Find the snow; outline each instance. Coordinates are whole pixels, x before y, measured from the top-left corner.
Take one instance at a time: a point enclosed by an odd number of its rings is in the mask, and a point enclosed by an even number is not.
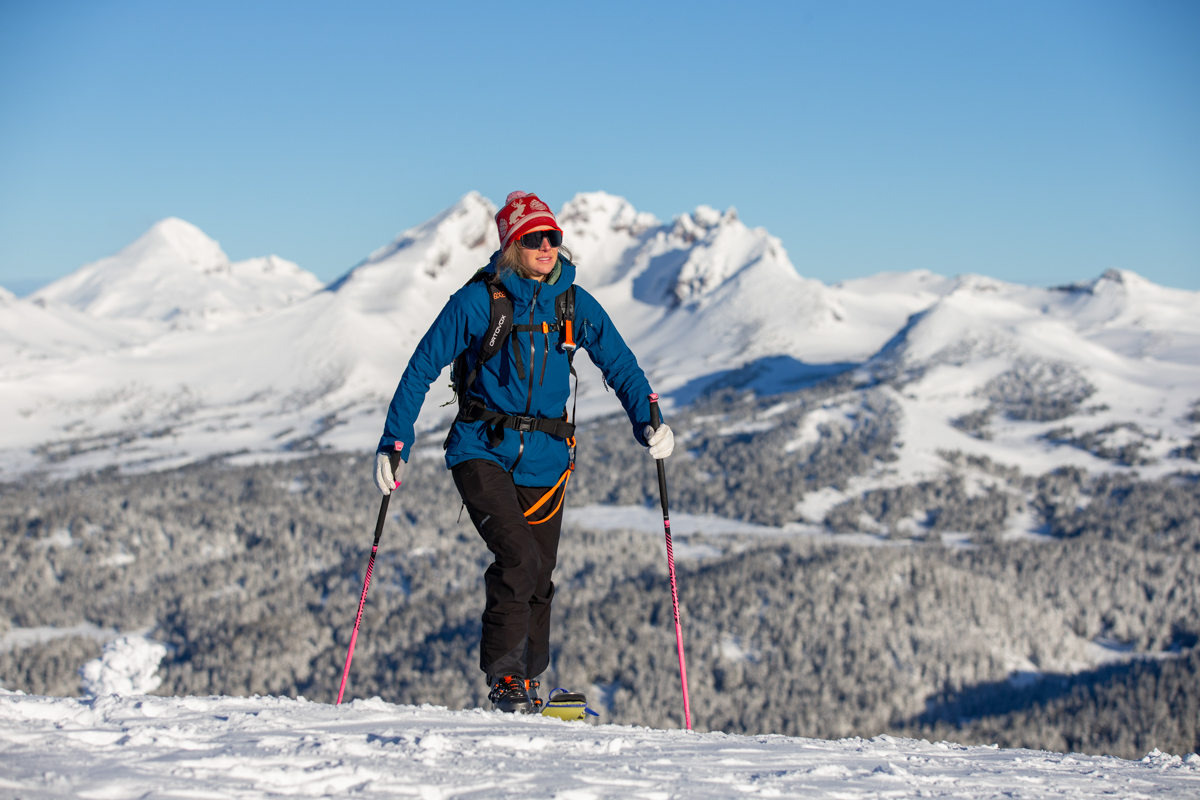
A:
[[[569,508],[564,511],[564,524],[579,526],[593,531],[630,530],[661,534],[663,530],[662,510],[658,507],[601,505],[597,504]],[[673,535],[680,536],[704,533],[716,535],[741,533],[764,534],[780,531],[779,529],[751,523],[745,523],[710,515],[698,515],[675,513],[670,520]]]
[[[46,362],[68,359],[87,353],[102,352],[134,344],[142,339],[139,332],[97,319],[69,307],[48,308],[44,301],[0,297],[0,379],[5,382],[18,381],[46,369]]]
[[[60,627],[48,626],[10,628],[0,638],[0,653],[13,649],[19,649],[67,637],[84,637],[103,643],[119,636],[116,630],[102,628],[90,623],[83,623],[77,625]]]
[[[48,304],[62,304],[102,319],[156,321],[172,329],[191,327],[212,327],[247,316],[281,308],[323,288],[319,278],[274,255],[231,263],[218,244],[193,225],[177,218],[167,218],[155,224],[141,237],[115,255],[87,265],[34,293],[31,299]]]
[[[163,680],[156,673],[161,662],[167,653],[167,648],[162,644],[148,640],[141,636],[134,635],[121,637],[105,643],[100,657],[86,663],[80,668],[81,686],[84,695],[92,697],[114,694],[133,695],[147,694],[158,688]]]
[[[339,796],[445,798],[537,797],[591,800],[602,798],[724,798],[733,796],[863,798],[894,797],[1183,797],[1200,793],[1200,755],[1185,760],[1153,751],[1140,761],[916,741],[890,737],[821,741],[772,735],[744,736],[572,722],[475,710],[452,712],[440,707],[391,705],[376,698],[333,706],[286,698],[168,697],[108,695],[89,699],[34,697],[0,691],[0,787],[6,796],[103,798]]]
[[[803,537],[852,546],[908,546],[910,542],[872,534],[854,533],[831,534],[823,525],[793,522],[778,526],[763,525],[725,518],[710,514],[691,514],[673,511],[671,515],[671,530],[675,560],[703,559],[719,557],[732,550],[736,551],[743,545],[734,538],[740,536],[775,537]],[[593,532],[612,531],[632,531],[654,537],[665,559],[664,525],[661,508],[630,505],[619,506],[597,504],[567,508],[564,512],[564,526]]]
[[[1159,477],[1189,466],[1169,454],[1195,434],[1195,425],[1187,419],[1189,406],[1200,397],[1200,293],[1158,287],[1132,273],[1111,271],[1086,284],[1060,289],[1038,289],[971,275],[958,279],[956,288],[919,314],[863,368],[875,376],[897,376],[909,381],[896,396],[904,417],[903,441],[923,444],[903,449],[895,471],[909,478],[933,473],[937,451],[961,450],[987,456],[997,463],[1018,465],[1032,475],[1067,464],[1098,472],[1115,468],[1112,462],[1080,449],[1046,444],[1047,433],[1066,424],[1080,434],[1119,425],[1117,437],[1131,437],[1127,424],[1136,422],[1153,462],[1137,466],[1143,477]],[[1031,369],[1054,364],[1067,365],[1096,389],[1079,411],[1059,420],[1015,420],[996,415],[987,441],[973,438],[946,422],[987,405],[982,389],[998,374],[1024,364]],[[1038,388],[1048,388],[1043,369]]]
[[[1197,432],[1188,412],[1200,395],[1200,293],[1159,287],[1131,272],[1109,271],[1093,280],[1057,290],[1020,286],[974,275],[946,278],[926,271],[890,272],[827,286],[798,274],[782,243],[763,229],[746,226],[734,209],[698,208],[664,223],[610,193],[577,194],[558,214],[579,266],[578,282],[599,299],[637,355],[669,414],[717,385],[769,394],[800,388],[839,373],[851,373],[865,389],[880,381],[902,415],[900,459],[855,484],[855,490],[914,481],[945,473],[944,452],[962,451],[1035,474],[1070,464],[1093,471],[1137,469],[1150,478],[1193,466],[1176,454]],[[125,470],[164,469],[215,455],[245,461],[287,459],[316,449],[365,450],[376,443],[389,399],[411,352],[446,300],[495,249],[494,204],[474,191],[426,222],[404,231],[323,290],[313,276],[275,256],[231,263],[216,241],[182,219],[165,219],[119,253],[86,266],[26,299],[0,295],[0,477],[40,470],[59,477],[115,464]],[[987,386],[1018,368],[1068,376],[1095,392],[1062,419],[1016,418],[1000,409],[979,432],[965,430],[953,421],[991,408]],[[853,391],[812,413],[786,451],[801,459],[824,427],[853,427]],[[578,409],[584,420],[619,409],[589,360],[581,358]],[[444,429],[450,414],[446,376],[432,387],[417,427],[425,431]],[[1128,443],[1140,446],[1143,464],[1119,464],[1103,453]],[[763,415],[731,433],[754,434],[774,424]],[[825,502],[805,499],[808,520]]]

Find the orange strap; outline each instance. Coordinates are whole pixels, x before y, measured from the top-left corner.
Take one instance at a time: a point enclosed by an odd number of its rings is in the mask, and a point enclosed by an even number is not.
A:
[[[565,499],[566,488],[575,465],[571,462],[556,484],[524,513],[524,517],[529,518],[552,498],[561,487],[562,491],[557,504],[552,511],[539,520],[529,520],[530,525],[542,524],[557,514]]]

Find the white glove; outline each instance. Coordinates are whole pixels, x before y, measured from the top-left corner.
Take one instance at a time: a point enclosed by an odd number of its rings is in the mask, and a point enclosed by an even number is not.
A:
[[[401,484],[407,463],[399,459],[394,473],[391,464],[391,453],[379,452],[376,457],[374,473],[375,484],[383,495],[388,495]]]
[[[642,435],[649,447],[649,454],[656,460],[668,458],[673,451],[674,441],[672,432],[668,425],[664,423],[656,430],[647,424]]]

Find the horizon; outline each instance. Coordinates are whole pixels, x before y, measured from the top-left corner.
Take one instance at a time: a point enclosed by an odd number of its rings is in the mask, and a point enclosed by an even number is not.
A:
[[[123,250],[136,242],[160,224],[172,219],[179,220],[200,230],[206,237],[215,242],[224,251],[219,238],[189,220],[173,216],[168,216],[154,222],[139,235],[111,253],[80,265],[77,269],[49,281],[36,282],[32,281],[25,282],[24,292],[0,282],[0,288],[7,289],[19,298],[26,298],[57,281],[71,276],[77,271],[94,263],[117,255]],[[327,287],[340,281],[348,274],[369,261],[370,254],[401,238],[407,233],[415,229],[452,208],[472,193],[478,194],[493,205],[498,207],[496,201],[472,189],[452,204],[401,230],[388,242],[382,243],[360,258],[341,272],[329,277],[317,275],[318,279]],[[903,272],[927,272],[939,277],[954,279],[975,275],[996,279],[994,276],[970,272],[961,272],[950,274],[940,273],[918,267],[912,270],[881,270],[877,272],[835,279],[831,281],[820,281],[830,286],[847,281],[866,279],[885,274],[897,274]],[[1061,284],[1025,284],[1049,288],[1063,288],[1085,283],[1101,278],[1115,268],[1108,268],[1089,276],[1085,276],[1077,280]],[[277,252],[265,252],[247,256],[246,258],[277,257],[291,261]],[[1135,270],[1123,269],[1116,269],[1120,272],[1132,272],[1143,278],[1148,278]],[[802,277],[818,280],[822,279],[805,275],[797,269],[797,273]],[[658,219],[659,224],[669,225],[671,220]],[[246,259],[230,257],[230,262],[238,262]],[[694,213],[697,209],[693,209],[687,212],[681,212],[688,214]],[[296,264],[302,269],[306,269],[303,264]],[[586,193],[581,192],[576,194],[573,198]],[[723,213],[729,209],[717,209]],[[610,193],[606,193],[612,196],[621,197]],[[747,225],[751,229],[757,226]],[[786,253],[786,242],[783,247]],[[1011,283],[1016,283],[1011,281],[1005,281]]]
[[[1184,2],[936,2],[902,5],[879,2],[765,4],[748,13],[712,3],[565,8],[532,2],[509,12],[476,2],[441,8],[368,2],[335,9],[313,3],[171,5],[134,0],[118,3],[0,4],[0,284],[23,294],[115,252],[165,216],[185,218],[220,242],[233,261],[274,252],[329,282],[377,247],[475,189],[495,201],[516,188],[537,192],[555,209],[579,191],[608,190],[664,221],[702,205],[737,209],[748,226],[765,228],[782,241],[799,273],[829,284],[882,272],[924,269],[943,275],[974,273],[1025,285],[1063,285],[1124,268],[1163,286],[1200,290],[1200,109],[1193,99],[1200,94],[1200,5]],[[530,19],[544,21],[546,47],[525,58],[509,54],[531,38]]]

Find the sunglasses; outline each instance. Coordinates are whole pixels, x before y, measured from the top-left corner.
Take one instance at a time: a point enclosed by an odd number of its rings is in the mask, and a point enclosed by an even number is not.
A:
[[[562,242],[562,232],[555,230],[544,230],[529,233],[522,235],[518,241],[523,248],[534,250],[540,249],[544,238],[548,240],[551,248],[558,248]]]

